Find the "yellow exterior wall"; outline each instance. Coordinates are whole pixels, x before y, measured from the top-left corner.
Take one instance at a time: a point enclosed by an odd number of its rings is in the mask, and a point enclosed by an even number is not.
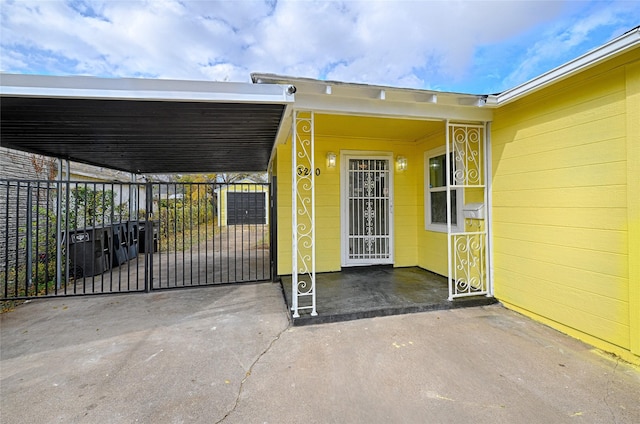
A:
[[[315,177],[316,223],[316,272],[340,271],[341,265],[340,167],[340,151],[392,152],[394,160],[399,155],[408,157],[408,169],[402,172],[394,171],[394,267],[414,266],[418,264],[417,229],[416,224],[418,220],[417,202],[422,195],[418,195],[417,186],[417,177],[422,171],[422,152],[418,150],[415,142],[358,139],[351,137],[342,138],[337,136],[327,137],[316,135],[315,140],[315,165],[320,171],[320,175]],[[282,275],[291,273],[291,140],[277,147],[275,170],[277,168],[278,248],[278,273]],[[326,165],[326,154],[329,150],[337,155],[336,168],[328,169]]]
[[[625,66],[626,78],[626,103],[627,145],[627,209],[629,253],[629,299],[630,321],[630,349],[633,354],[640,356],[640,59]]]
[[[277,215],[277,232],[276,236],[277,240],[277,273],[280,275],[290,274],[292,267],[292,254],[291,209],[292,200],[291,195],[291,151],[290,146],[291,144],[290,139],[287,144],[282,144],[277,146],[273,172],[277,179],[276,201]]]
[[[640,354],[640,319],[637,311],[640,303],[639,254],[640,183],[638,125],[640,118],[639,48],[632,53],[619,57],[496,110],[492,127],[494,280],[495,296],[505,304],[595,345],[620,354]]]
[[[445,125],[443,122],[443,131],[432,135],[422,140],[418,144],[418,149],[421,162],[419,167],[418,180],[418,212],[417,216],[418,240],[418,266],[444,276],[448,276],[447,239],[447,234],[445,233],[425,230],[425,171],[424,156],[425,152],[444,146],[446,142],[444,129]]]

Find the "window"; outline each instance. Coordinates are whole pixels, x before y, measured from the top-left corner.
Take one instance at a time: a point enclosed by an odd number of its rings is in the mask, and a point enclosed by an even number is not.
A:
[[[444,148],[441,148],[425,152],[425,229],[433,231],[446,232],[447,230],[446,211],[447,207],[446,194],[446,181],[445,177],[446,171],[445,153]],[[464,221],[462,217],[463,188],[451,188],[451,226],[452,232],[462,232]],[[450,180],[453,184],[453,154],[450,153],[451,161]]]

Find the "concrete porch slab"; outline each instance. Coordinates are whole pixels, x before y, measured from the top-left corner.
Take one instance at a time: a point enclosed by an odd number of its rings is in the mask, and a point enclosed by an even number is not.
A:
[[[309,310],[300,310],[300,317],[291,319],[294,326],[326,323],[437,310],[444,310],[486,305],[497,303],[493,297],[477,296],[448,301],[447,278],[417,267],[397,268],[389,266],[345,268],[340,272],[316,274],[316,300],[318,316],[311,316]],[[291,276],[283,276],[282,282],[287,304],[290,310],[292,298]]]

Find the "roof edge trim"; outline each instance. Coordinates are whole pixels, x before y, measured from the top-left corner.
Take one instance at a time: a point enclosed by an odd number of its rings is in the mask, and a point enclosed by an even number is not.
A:
[[[250,83],[207,81],[170,80],[131,78],[107,78],[80,76],[58,76],[0,73],[0,96],[92,99],[113,100],[168,101],[184,101],[285,104],[294,102],[294,94],[289,92],[289,86],[281,85],[258,85]]]

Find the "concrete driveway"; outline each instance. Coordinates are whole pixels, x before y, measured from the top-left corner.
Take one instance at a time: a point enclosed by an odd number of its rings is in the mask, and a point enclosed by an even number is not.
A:
[[[279,284],[261,284],[213,287],[129,295],[114,295],[33,301],[1,316],[0,362],[1,384],[0,423],[391,423],[640,423],[640,373],[637,368],[595,351],[586,345],[496,305],[362,320],[305,327],[290,327]]]

